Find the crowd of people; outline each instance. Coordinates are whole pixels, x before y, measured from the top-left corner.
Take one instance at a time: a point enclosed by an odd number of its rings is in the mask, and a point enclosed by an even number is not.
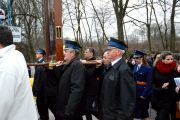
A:
[[[58,61],[56,65],[52,68],[40,65],[35,67],[34,82],[31,90],[28,77],[28,71],[25,59],[21,53],[15,49],[15,45],[13,45],[12,34],[10,30],[5,26],[0,26],[0,80],[0,93],[2,97],[0,101],[0,120],[49,120],[49,109],[53,114],[56,120],[83,120],[82,116],[86,116],[86,120],[92,120],[92,114],[99,120],[149,120],[149,113],[150,105],[157,112],[155,120],[178,120],[177,115],[176,103],[180,100],[180,82],[180,55],[178,54],[174,55],[171,51],[163,51],[160,53],[156,53],[154,56],[147,59],[147,55],[143,51],[135,50],[130,57],[125,58],[125,50],[128,46],[124,43],[114,38],[110,38],[101,60],[96,61],[96,55],[97,51],[93,48],[89,47],[84,50],[83,61],[80,57],[81,46],[76,41],[66,40],[63,52],[64,56],[64,61]],[[44,63],[46,54],[45,50],[39,48],[36,52],[37,63]],[[35,101],[37,106],[37,111],[36,113]]]
[[[135,108],[134,117],[139,119],[148,120],[149,118],[148,109],[150,108],[149,105],[156,111],[156,116],[155,120],[179,120],[179,118],[177,118],[177,103],[180,99],[179,94],[179,84],[173,79],[179,79],[180,77],[180,69],[179,71],[180,63],[180,54],[173,54],[172,52],[168,51],[162,51],[161,53],[157,52],[151,59],[146,59],[146,54],[140,51],[135,51],[134,55],[128,61],[129,67],[130,65],[133,70],[134,75],[134,79],[136,82],[136,104]],[[138,56],[135,54],[139,54]],[[140,66],[140,68],[137,67]]]

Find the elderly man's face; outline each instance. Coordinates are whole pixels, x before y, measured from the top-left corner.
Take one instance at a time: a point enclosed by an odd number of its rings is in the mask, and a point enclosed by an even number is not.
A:
[[[65,49],[63,52],[64,56],[64,60],[68,62],[72,60],[75,56],[75,51],[71,49]]]
[[[109,55],[109,59],[112,61],[116,60],[118,57],[121,57],[121,53],[119,49],[115,48],[112,48],[108,50]]]
[[[106,65],[110,63],[109,54],[107,50],[103,55],[103,63]]]

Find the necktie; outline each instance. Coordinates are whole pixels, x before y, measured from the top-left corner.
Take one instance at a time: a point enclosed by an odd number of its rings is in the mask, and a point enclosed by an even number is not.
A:
[[[136,72],[137,71],[138,71],[140,67],[141,66],[137,66]]]

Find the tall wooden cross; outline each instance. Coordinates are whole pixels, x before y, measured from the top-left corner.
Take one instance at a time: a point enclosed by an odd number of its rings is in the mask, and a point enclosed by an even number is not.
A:
[[[63,60],[63,46],[62,29],[62,0],[44,0],[43,10],[44,12],[44,30],[45,42],[45,46],[47,55],[47,60],[51,60],[53,55],[54,56],[55,56],[54,58],[56,61]]]

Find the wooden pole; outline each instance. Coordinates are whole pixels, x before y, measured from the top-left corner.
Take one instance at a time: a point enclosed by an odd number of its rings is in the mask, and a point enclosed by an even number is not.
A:
[[[46,57],[47,61],[53,60],[60,61],[58,60],[63,60],[63,46],[62,29],[62,0],[44,0],[44,7],[43,5],[44,13],[44,29],[45,43]],[[56,56],[55,57],[55,58],[52,57]]]
[[[57,61],[62,60],[63,60],[63,45],[62,30],[62,0],[54,0],[53,5],[54,3],[53,7],[54,5],[54,12],[53,10],[54,14],[54,18],[55,34],[55,41],[56,55],[56,59]]]
[[[50,41],[49,26],[49,0],[43,0],[44,2],[43,1],[43,6],[44,16],[43,14],[44,18],[44,34],[45,46],[46,54],[46,58],[49,62],[50,48]]]

